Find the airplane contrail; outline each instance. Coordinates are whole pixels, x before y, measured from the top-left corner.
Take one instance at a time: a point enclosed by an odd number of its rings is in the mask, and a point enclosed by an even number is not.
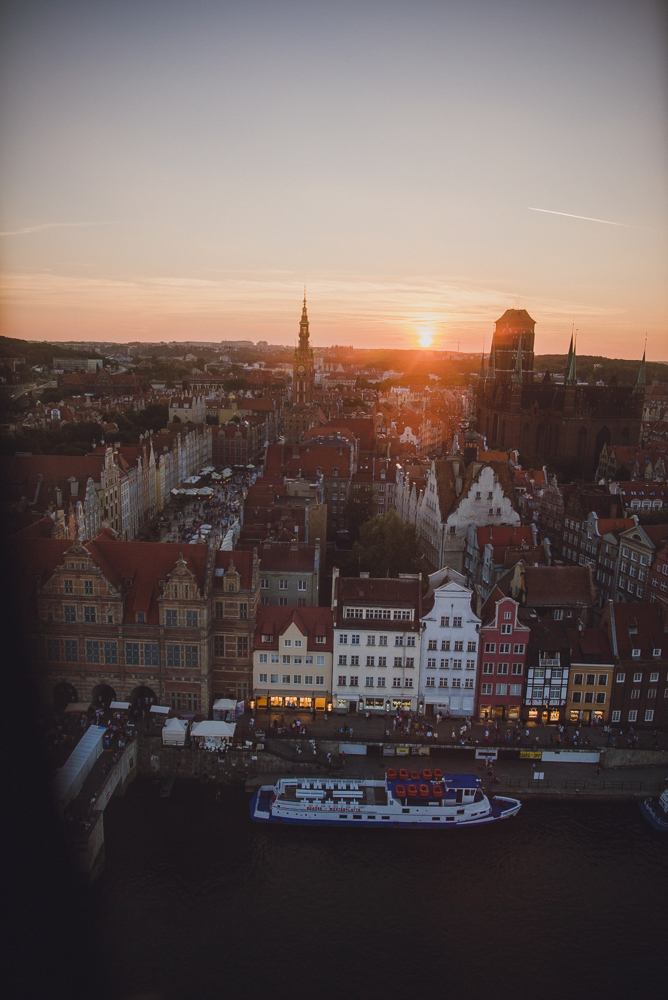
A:
[[[528,210],[574,218],[586,221],[593,221],[599,223],[626,228],[636,228],[627,224],[626,224],[590,217],[586,217],[578,215],[539,208],[532,207],[528,207]]]
[[[113,225],[117,223],[100,222],[102,223],[84,222],[63,222],[59,223],[50,223],[27,227],[14,231],[4,231],[0,232],[0,236],[8,236],[26,234],[52,228],[71,227],[90,227],[100,225]]]

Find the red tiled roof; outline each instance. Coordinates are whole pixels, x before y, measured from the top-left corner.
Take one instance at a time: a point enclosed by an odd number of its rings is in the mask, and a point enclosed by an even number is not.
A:
[[[590,606],[594,600],[593,586],[589,567],[531,567],[527,566],[524,571],[527,605],[537,607],[555,605],[579,605]]]
[[[668,649],[668,637],[665,630],[662,613],[658,604],[641,602],[633,603],[616,603],[612,606],[618,655],[622,659],[632,659],[632,649],[639,648],[641,652],[641,659],[653,660],[653,649],[661,649],[664,657]]]
[[[580,659],[590,663],[593,657],[600,658],[599,663],[614,663],[614,659],[606,630],[599,628],[585,629],[581,632],[577,630],[567,630],[571,644],[571,663],[576,662]]]
[[[328,607],[304,608],[269,606],[260,606],[258,610],[254,644],[254,649],[267,650],[278,650],[279,639],[293,621],[307,639],[306,650],[310,652],[331,652],[333,647],[333,623],[332,612]],[[272,635],[271,642],[262,642],[262,635]],[[325,643],[316,643],[315,636],[325,636]]]
[[[316,550],[315,546],[300,546],[296,548],[284,545],[274,545],[267,543],[258,549],[261,571],[302,572],[314,572]]]
[[[520,545],[524,542],[533,545],[533,534],[530,526],[513,526],[497,525],[479,527],[475,530],[478,546],[481,550],[487,544],[491,542],[496,552],[497,547],[512,545]]]

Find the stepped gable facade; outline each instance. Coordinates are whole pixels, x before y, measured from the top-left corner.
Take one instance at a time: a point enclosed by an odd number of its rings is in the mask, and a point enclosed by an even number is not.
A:
[[[539,381],[534,378],[534,354],[535,322],[525,309],[508,309],[497,321],[486,373],[482,372],[478,382],[476,404],[477,430],[485,436],[490,447],[517,447],[524,455],[534,455],[546,460],[560,460],[577,457],[582,475],[594,475],[603,444],[635,445],[639,444],[645,389],[645,371],[643,358],[635,387],[609,384],[605,386],[579,385],[577,381],[576,355],[572,339],[563,383],[556,383],[548,371]]]
[[[45,704],[69,694],[64,700],[99,703],[119,699],[143,706],[156,702],[183,711],[207,713],[215,697],[247,698],[249,692],[252,645],[259,597],[259,564],[256,552],[216,552],[214,546],[118,541],[111,529],[104,529],[89,543],[44,537],[42,532],[21,533],[9,541],[3,553],[7,569],[12,575],[23,627]]]

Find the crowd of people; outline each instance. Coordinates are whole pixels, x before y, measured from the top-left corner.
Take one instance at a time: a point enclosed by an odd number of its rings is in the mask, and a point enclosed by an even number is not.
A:
[[[210,487],[212,491],[211,497],[194,500],[181,507],[179,500],[167,506],[163,512],[163,520],[167,520],[167,532],[163,539],[165,541],[189,542],[200,537],[202,526],[211,525],[213,531],[223,532],[236,524],[240,518],[240,509],[247,488],[255,478],[254,473],[237,472],[223,484],[212,483]]]

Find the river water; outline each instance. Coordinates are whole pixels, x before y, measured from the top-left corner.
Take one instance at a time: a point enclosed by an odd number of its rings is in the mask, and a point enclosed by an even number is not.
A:
[[[636,804],[528,803],[515,819],[477,829],[435,832],[274,828],[251,823],[248,812],[249,796],[239,789],[223,789],[217,801],[214,788],[177,783],[169,799],[160,799],[155,783],[137,779],[123,799],[114,799],[105,812],[106,869],[94,886],[96,910],[118,999],[171,1000],[239,995],[347,1000],[360,998],[467,997],[609,998],[665,995],[668,882],[668,840],[645,823]]]

